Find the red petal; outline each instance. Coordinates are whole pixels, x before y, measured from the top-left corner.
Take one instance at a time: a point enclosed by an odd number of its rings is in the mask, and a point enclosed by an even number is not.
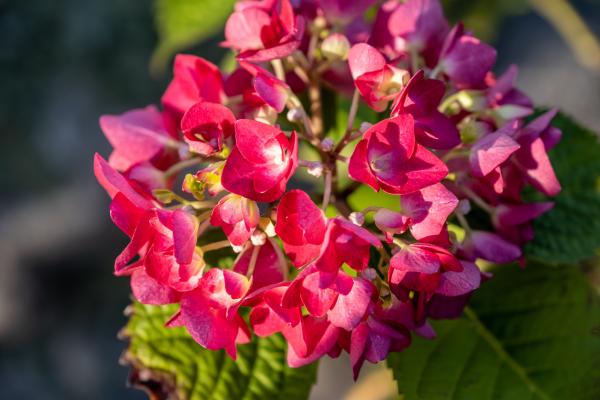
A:
[[[469,158],[471,169],[475,177],[482,177],[487,175],[503,163],[516,151],[520,148],[520,145],[507,135],[501,132],[496,132],[483,137],[473,145]]]
[[[368,72],[376,71],[381,69],[386,65],[386,61],[382,54],[375,48],[365,43],[360,43],[355,45],[351,48],[348,56],[348,60],[352,76],[355,80],[360,76]]]

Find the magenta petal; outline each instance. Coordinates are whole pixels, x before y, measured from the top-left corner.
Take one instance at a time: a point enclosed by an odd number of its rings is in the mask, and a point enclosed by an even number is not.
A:
[[[322,317],[329,311],[336,301],[338,297],[338,293],[331,289],[321,289],[319,286],[319,281],[320,277],[318,273],[313,273],[306,277],[303,282],[301,292],[301,297],[303,302],[310,314],[316,317]]]
[[[267,306],[258,305],[253,307],[250,313],[249,320],[255,334],[260,337],[267,337],[275,333],[280,332],[283,328],[287,326],[287,323],[281,319],[272,311]]]
[[[376,363],[385,360],[389,354],[392,343],[392,341],[390,337],[386,335],[382,335],[377,333],[372,332],[370,336],[369,340],[365,354],[365,359],[372,363]]]
[[[180,293],[168,287],[161,284],[154,279],[147,275],[143,268],[139,268],[132,274],[130,283],[133,295],[135,299],[143,304],[160,305],[175,303],[179,301],[180,297]]]
[[[441,277],[439,285],[435,293],[445,296],[460,296],[471,292],[479,287],[481,279],[481,274],[479,268],[474,263],[466,261],[462,261],[463,271],[459,272],[449,271],[443,273]]]
[[[423,70],[419,70],[411,78],[394,101],[391,112],[391,116],[396,116],[406,112],[412,113],[414,118],[420,118],[436,112],[440,102],[444,96],[446,89],[445,85],[442,81],[434,79],[425,79]]]
[[[301,324],[297,324],[296,328],[286,329],[283,333],[289,344],[287,357],[288,365],[293,368],[297,368],[312,363],[331,351],[336,344],[340,333],[340,329],[330,324],[325,320],[320,320],[310,316],[304,318]],[[291,334],[294,329],[297,333]]]
[[[433,295],[428,305],[428,314],[431,319],[454,319],[460,317],[472,294],[471,292],[464,295],[449,297],[436,294]]]
[[[379,239],[372,233],[368,230],[349,221],[340,217],[336,217],[333,221],[333,223],[347,232],[352,234],[352,239],[357,245],[361,245],[365,244],[377,247],[381,247],[381,243]]]
[[[131,240],[128,244],[115,259],[114,270],[115,275],[127,275],[131,270],[132,265],[128,265],[134,257],[136,257],[148,243],[151,238],[151,232],[148,223],[149,213],[142,214],[142,216],[131,237]]]
[[[437,111],[435,111],[426,116],[418,118],[415,123],[417,128],[415,132],[418,142],[423,145],[436,149],[450,149],[460,144],[460,135],[454,123],[447,117],[443,114]]]
[[[487,175],[503,163],[516,151],[520,148],[520,145],[507,135],[501,132],[497,132],[483,136],[473,146],[469,158],[471,169],[475,177],[482,177]]]
[[[375,1],[373,0],[357,0],[353,1],[339,0],[319,0],[319,4],[327,20],[337,25],[342,26],[349,24],[356,18],[361,16]]]
[[[210,221],[213,226],[220,226],[233,245],[240,246],[250,239],[252,233],[258,224],[260,216],[258,205],[253,201],[234,194],[229,194],[222,198],[212,212]]]
[[[184,294],[181,299],[181,318],[188,331],[197,342],[206,348],[212,350],[225,349],[232,358],[236,358],[236,349],[235,345],[240,329],[243,329],[244,322],[237,313],[236,305],[249,288],[249,282],[244,276],[228,270],[211,269],[202,279],[197,289]]]
[[[484,259],[492,262],[501,263],[506,263],[516,261],[521,255],[521,249],[512,243],[493,233],[482,231],[472,231],[470,238],[474,247],[476,257]]]
[[[173,213],[173,234],[175,255],[177,262],[187,264],[191,262],[195,250],[198,231],[198,222],[196,218],[187,212],[180,210],[175,210]]]
[[[179,54],[175,57],[174,68],[174,77],[162,97],[161,101],[168,117],[175,126],[179,126],[180,120],[185,111],[189,109],[192,105],[200,101],[207,101],[215,103],[220,103],[223,95],[223,82],[220,70],[213,64],[202,58],[196,56],[184,54]]]
[[[351,289],[349,293],[344,295],[340,294],[337,298],[336,302],[333,308],[327,312],[328,320],[334,325],[340,328],[350,331],[356,327],[364,317],[371,302],[372,293],[376,290],[369,281],[359,278],[355,278]]]
[[[384,156],[386,152],[390,152],[389,148],[392,147],[393,155],[399,159],[398,161],[402,161],[410,158],[414,151],[415,147],[414,124],[414,118],[408,114],[401,114],[395,117],[383,120],[370,127],[365,133],[364,137],[369,141],[368,152],[368,157],[371,162],[379,156]]]
[[[461,34],[462,27],[458,26],[454,31],[449,34],[441,61],[444,67],[444,71],[456,85],[459,88],[476,88],[482,85],[486,75],[491,69],[495,63],[497,54],[494,48],[471,36]]]
[[[156,238],[144,260],[144,264],[148,275],[162,284],[181,292],[193,290],[198,286],[205,264],[201,256],[194,252],[190,263],[178,263],[171,251],[166,251],[158,248]],[[172,242],[167,243],[172,245]]]
[[[232,192],[256,201],[269,202],[276,200],[284,193],[287,182],[291,177],[297,167],[298,138],[294,131],[289,138],[278,129],[266,124],[250,120],[238,120],[235,125],[236,135],[236,145],[227,159],[221,176],[223,187]]]
[[[110,115],[105,115],[100,118],[100,125],[107,138],[113,147],[128,163],[127,165],[120,164],[122,168],[125,169],[134,164],[146,161],[149,161],[163,150],[168,140],[168,136],[163,123],[163,117],[156,107],[149,106],[143,109],[137,109],[130,111],[118,116]]]
[[[403,233],[407,228],[408,222],[407,218],[403,214],[383,208],[377,211],[374,216],[374,222],[379,229],[384,232],[388,232],[394,234]]]
[[[254,306],[250,314],[250,322],[254,331],[258,336],[265,337],[277,332],[280,332],[287,327],[294,327],[300,322],[301,318],[300,308],[285,308],[281,306],[282,297],[286,289],[283,285],[264,292],[262,296],[262,303]]]
[[[132,237],[139,224],[144,216],[145,211],[136,206],[121,193],[117,193],[110,204],[110,215],[112,222],[130,237]]]
[[[535,138],[539,137],[549,128],[552,121],[557,114],[559,109],[554,108],[536,118],[527,125],[523,130],[523,136],[532,136]]]
[[[268,71],[256,65],[244,61],[240,61],[240,65],[254,76],[254,87],[259,97],[266,103],[272,107],[278,112],[282,112],[289,96],[290,87],[284,82],[280,80]]]
[[[320,208],[316,206],[310,198],[304,191],[298,190],[291,190],[282,197],[277,208],[277,222],[275,230],[279,237],[285,242],[295,245],[300,245],[306,242],[317,244],[322,243],[324,232],[326,228],[326,220],[324,215]]]
[[[500,226],[510,226],[519,225],[533,220],[553,208],[554,203],[550,202],[538,202],[540,203],[516,204],[502,204],[497,207],[496,212],[496,220]]]
[[[259,163],[267,163],[275,158],[281,157],[281,148],[276,139],[282,132],[277,128],[258,121],[245,119],[241,119],[235,122],[235,129],[236,147],[248,162]]]
[[[366,184],[375,190],[379,191],[380,186],[372,172],[367,159],[367,148],[368,142],[365,140],[361,140],[357,145],[350,159],[348,172],[351,178],[355,180]]]
[[[260,288],[268,286],[283,281],[284,277],[283,271],[287,268],[287,266],[274,247],[275,246],[270,239],[260,247],[252,276],[252,283],[251,292]],[[254,247],[250,247],[243,252],[234,265],[233,270],[238,273],[243,275],[247,274]]]
[[[352,76],[355,80],[362,75],[366,73],[376,71],[382,69],[386,65],[386,61],[382,54],[375,48],[365,43],[360,43],[353,46],[350,50],[348,60]]]
[[[368,326],[365,322],[353,330],[351,334],[350,355],[350,359],[352,367],[354,380],[356,380],[359,374],[363,364],[365,360],[364,354],[369,338],[370,331]]]
[[[388,26],[393,36],[399,36],[405,39],[409,45],[420,51],[423,51],[430,47],[440,43],[448,28],[448,24],[445,19],[442,7],[438,0],[408,0],[398,6],[390,18]]]
[[[256,199],[252,178],[252,164],[248,163],[237,148],[234,148],[228,157],[221,176],[221,183],[224,188],[230,192],[244,196],[248,196],[249,195]]]
[[[125,178],[111,167],[97,152],[94,157],[94,172],[98,182],[102,185],[112,199],[120,191],[127,199],[140,208],[149,209],[153,207],[152,202],[138,193]]]
[[[432,253],[423,249],[410,246],[401,250],[393,256],[390,262],[390,268],[402,271],[423,273],[426,274],[436,274],[440,269],[440,260]]]
[[[258,63],[283,58],[289,55],[300,46],[300,40],[290,40],[290,41],[283,43],[279,45],[264,49],[251,51],[246,51],[242,53],[238,56],[238,59]]]
[[[278,112],[280,113],[284,110],[288,97],[289,87],[284,83],[276,79],[261,74],[256,77],[254,85],[256,91],[261,98]]]
[[[398,166],[395,175],[387,177],[380,177],[382,188],[387,192],[394,194],[405,194],[414,192],[439,182],[447,176],[448,172],[448,167],[438,158],[432,153],[420,145],[417,145],[413,158]]]
[[[322,211],[316,206],[305,192],[298,190],[292,190],[285,194],[281,199],[277,209],[277,222],[275,228],[276,233],[280,237],[284,244],[285,251],[292,261],[294,265],[298,267],[304,265],[313,260],[319,255],[322,241],[323,243],[326,227],[326,220]]]
[[[404,213],[410,218],[409,223],[411,232],[416,239],[419,240],[439,235],[443,228],[448,217],[456,208],[458,204],[458,198],[442,184],[439,183],[425,188],[419,191],[401,196],[401,207]]]
[[[256,7],[252,7],[233,13],[227,21],[225,28],[226,45],[233,48],[242,50],[255,49],[259,49],[263,47],[263,43],[261,39],[261,32],[270,25],[271,19],[268,13]]]
[[[233,125],[235,122],[235,117],[231,111],[226,107],[219,104],[207,102],[200,102],[195,104],[186,111],[181,120],[181,130],[183,131],[186,141],[192,150],[200,154],[209,154],[215,151],[221,150],[223,138],[227,138],[233,134]]]
[[[544,143],[541,138],[537,138],[532,142],[521,149],[525,150],[516,154],[519,165],[524,171],[529,181],[536,189],[549,196],[556,196],[561,190],[561,186],[555,174],[551,163],[548,157]]]

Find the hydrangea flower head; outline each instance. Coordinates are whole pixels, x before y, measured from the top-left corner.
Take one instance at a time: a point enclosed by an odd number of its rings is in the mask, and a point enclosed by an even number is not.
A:
[[[531,100],[516,87],[517,67],[495,76],[496,51],[466,31],[460,23],[451,29],[437,0],[388,1],[373,10],[376,19],[367,22],[361,15],[380,3],[372,1],[339,1],[239,0],[225,27],[225,46],[233,52],[236,64],[231,73],[222,72],[215,64],[195,55],[177,55],[171,80],[158,106],[150,106],[100,118],[100,126],[113,148],[109,161],[95,155],[94,174],[111,199],[110,218],[131,240],[115,259],[114,274],[129,277],[134,298],[147,305],[180,304],[166,326],[184,326],[195,341],[209,350],[223,349],[235,359],[238,346],[258,337],[281,333],[288,342],[287,363],[294,368],[348,352],[355,379],[365,361],[376,363],[410,346],[414,334],[434,340],[430,319],[459,317],[471,294],[489,277],[478,268],[483,262],[504,263],[522,260],[522,246],[533,238],[532,222],[553,207],[551,198],[562,190],[547,153],[560,139],[562,133],[551,125],[555,109],[527,122],[533,108]],[[528,202],[522,193],[526,188],[545,197],[544,201]],[[348,104],[347,114],[340,114],[331,104]],[[352,195],[358,188],[368,195],[358,202]],[[218,261],[206,254],[217,251],[228,256]],[[379,196],[394,199],[382,208]]]

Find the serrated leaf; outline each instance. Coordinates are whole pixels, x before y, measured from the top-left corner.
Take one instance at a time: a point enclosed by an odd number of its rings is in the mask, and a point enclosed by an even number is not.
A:
[[[143,377],[142,385],[154,392],[167,393],[175,399],[207,400],[256,399],[279,399],[283,400],[306,399],[316,378],[316,363],[299,369],[288,368],[286,361],[286,342],[279,334],[268,338],[253,338],[251,343],[238,346],[238,357],[235,362],[223,352],[206,350],[195,342],[184,328],[165,328],[164,323],[177,311],[177,306],[150,306],[134,303],[131,307],[132,312],[131,317],[122,334],[130,342],[129,347],[123,357],[124,361],[132,365],[138,384]]]
[[[525,252],[528,257],[535,258],[547,263],[574,263],[593,256],[600,247],[600,144],[596,134],[580,126],[564,115],[558,115],[552,123],[563,131],[563,137],[560,143],[550,151],[550,158],[563,189],[555,199],[555,208],[535,221],[535,239],[526,245]]]
[[[153,71],[163,71],[171,56],[177,52],[197,44],[222,30],[227,17],[231,14],[235,0],[156,0],[155,7],[155,18],[159,39],[159,43],[152,56],[151,67]]]
[[[597,296],[578,268],[572,267],[555,268],[531,265],[523,271],[515,266],[498,267],[492,280],[484,284],[472,299],[470,307],[461,319],[433,323],[439,337],[432,341],[416,338],[409,349],[391,356],[388,363],[406,400],[423,399],[429,400],[448,399],[503,399],[510,400],[533,399],[567,399],[590,400],[600,398],[600,324],[600,306]]]

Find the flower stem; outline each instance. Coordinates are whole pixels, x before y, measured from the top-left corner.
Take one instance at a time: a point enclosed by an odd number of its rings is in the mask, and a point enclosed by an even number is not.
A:
[[[459,222],[461,226],[465,231],[465,234],[468,236],[470,234],[471,230],[471,228],[467,220],[463,214],[459,212],[455,212],[456,217]]]
[[[357,113],[360,100],[360,93],[356,88],[352,98],[352,102],[349,111],[347,125],[345,133],[343,137],[337,145],[333,150],[334,154],[339,154],[344,148],[351,140],[353,136],[353,127],[354,123]]]
[[[328,169],[328,170],[325,171],[324,188],[323,200],[322,207],[323,210],[326,210],[330,202],[332,189],[332,171]]]
[[[412,47],[410,49],[411,65],[412,73],[414,76],[419,69],[419,52],[416,48]]]
[[[252,251],[251,257],[249,262],[248,269],[246,273],[246,275],[249,279],[253,275],[256,265],[258,256],[262,245],[258,245],[260,246],[255,246]]]
[[[479,196],[472,191],[472,190],[465,186],[464,185],[461,189],[469,198],[471,200],[487,213],[492,214],[494,213],[494,210],[492,206],[491,206],[486,202]]]
[[[210,218],[207,218],[199,224],[198,231],[198,236],[200,236],[209,228],[210,224]]]
[[[285,82],[285,73],[281,59],[276,59],[271,61],[275,74],[279,80]]]
[[[205,253],[211,251],[217,250],[231,246],[231,244],[229,240],[224,240],[216,242],[215,242],[204,245],[199,248]]]
[[[165,178],[168,178],[190,167],[200,164],[205,161],[202,157],[193,157],[179,162],[173,165],[164,172]]]
[[[313,131],[316,137],[322,137],[324,133],[323,130],[323,114],[321,96],[321,92],[318,77],[313,76],[309,83],[308,89],[308,93],[311,105],[311,119]]]
[[[443,67],[442,63],[440,62],[431,72],[429,78],[434,79],[436,78],[438,74],[442,71]]]

